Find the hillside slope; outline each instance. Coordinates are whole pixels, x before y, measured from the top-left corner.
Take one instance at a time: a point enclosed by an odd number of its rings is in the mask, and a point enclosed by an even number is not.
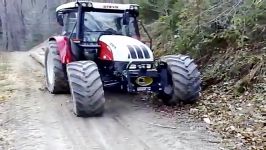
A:
[[[228,50],[214,55],[209,58],[209,60],[205,60],[204,65],[202,65],[202,70],[204,82],[204,89],[201,100],[193,110],[192,113],[202,119],[206,118],[211,119],[209,123],[212,130],[220,133],[224,139],[225,143],[230,144],[227,146],[236,149],[265,149],[266,123],[265,116],[266,118],[266,44],[265,43],[258,43],[247,46],[241,49],[228,49]]]

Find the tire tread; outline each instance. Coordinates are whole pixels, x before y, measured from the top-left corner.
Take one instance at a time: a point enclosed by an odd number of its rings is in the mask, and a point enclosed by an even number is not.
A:
[[[167,63],[169,72],[172,78],[173,86],[173,93],[170,97],[169,95],[165,97],[164,102],[168,105],[174,105],[178,102],[180,101],[184,103],[192,103],[196,102],[199,96],[199,94],[201,90],[201,80],[200,73],[198,70],[197,65],[193,62],[195,61],[188,56],[182,55],[169,55],[167,56],[163,56],[160,60],[166,63]]]
[[[69,93],[69,86],[67,80],[67,78],[65,72],[63,68],[63,64],[61,63],[60,56],[57,49],[57,45],[55,41],[49,41],[48,45],[48,49],[45,53],[45,57],[46,79],[46,84],[49,91],[54,94]],[[47,71],[47,61],[48,53],[52,53],[54,68],[54,85],[50,85],[48,82]]]
[[[94,62],[90,61],[77,61],[75,62],[69,63],[67,66],[67,72],[72,93],[73,102],[76,103],[75,113],[76,115],[81,117],[96,116],[102,115],[104,111],[104,104],[105,102],[103,86],[97,66]]]

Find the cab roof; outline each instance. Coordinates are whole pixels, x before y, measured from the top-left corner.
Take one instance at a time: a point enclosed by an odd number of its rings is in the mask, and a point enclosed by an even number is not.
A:
[[[103,3],[87,1],[77,1],[84,7],[88,7],[96,9],[114,10],[123,10],[138,9],[139,7],[139,5],[135,4],[124,4],[108,3]],[[70,2],[59,6],[58,8],[57,6],[56,12],[59,12],[63,11],[67,9],[73,9],[78,7],[77,2]]]

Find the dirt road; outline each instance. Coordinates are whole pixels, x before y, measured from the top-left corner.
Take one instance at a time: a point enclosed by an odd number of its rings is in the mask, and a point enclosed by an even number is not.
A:
[[[76,118],[71,111],[70,95],[52,95],[47,92],[44,87],[43,68],[30,57],[28,53],[24,52],[3,53],[0,61],[5,61],[9,66],[8,76],[6,80],[11,83],[12,92],[12,96],[7,102],[0,104],[0,119],[2,135],[0,139],[1,142],[0,149],[33,150],[130,150],[213,150],[219,149],[219,141],[206,130],[203,123],[197,122],[192,119],[187,117],[187,114],[179,115],[175,117],[165,117],[162,113],[156,112],[144,102],[139,101],[133,96],[110,93],[106,93],[107,103],[105,116],[97,118]]]

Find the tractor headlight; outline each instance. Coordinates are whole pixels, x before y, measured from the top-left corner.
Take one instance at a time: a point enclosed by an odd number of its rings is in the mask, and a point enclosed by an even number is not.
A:
[[[139,66],[138,64],[138,69],[146,69],[146,68],[145,64],[140,64]]]
[[[129,67],[129,69],[137,69],[137,65],[135,64],[131,64]]]
[[[87,7],[87,3],[82,3],[80,4],[84,7]]]
[[[141,69],[152,69],[152,64],[142,64],[138,65],[138,68]]]
[[[130,64],[128,68],[132,70],[137,69],[152,69],[153,67],[153,65],[151,64]]]
[[[148,69],[152,69],[152,65],[151,64],[147,64],[146,67]]]

